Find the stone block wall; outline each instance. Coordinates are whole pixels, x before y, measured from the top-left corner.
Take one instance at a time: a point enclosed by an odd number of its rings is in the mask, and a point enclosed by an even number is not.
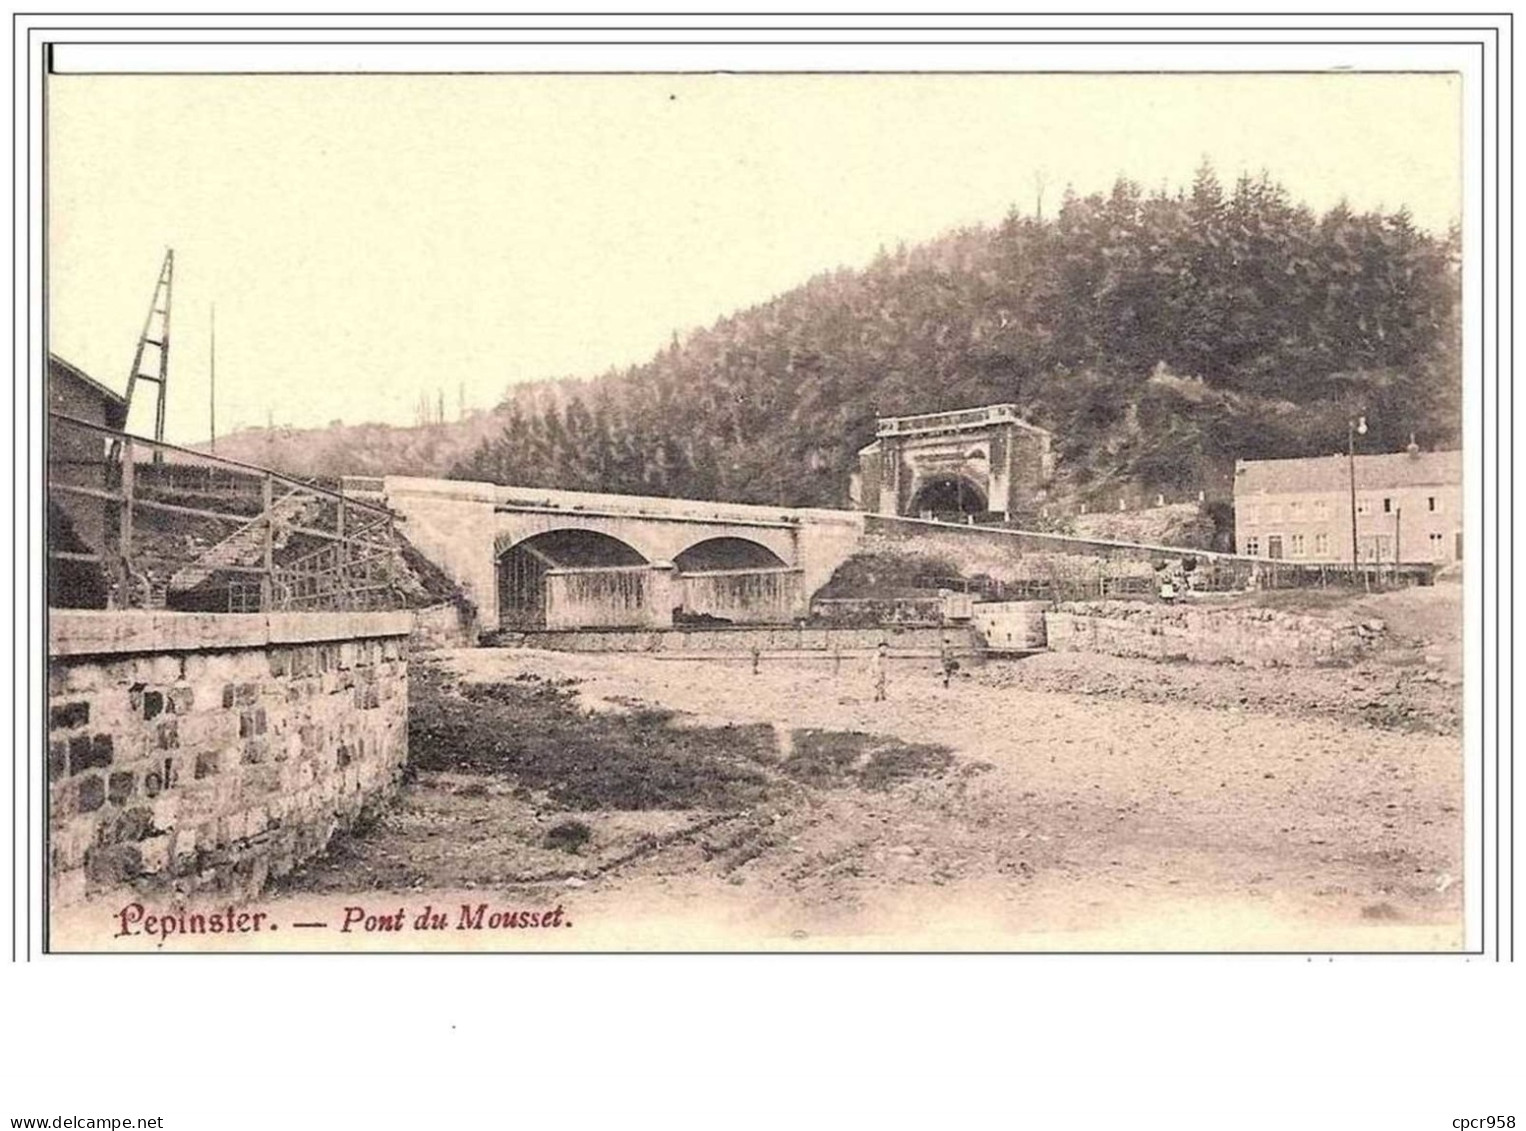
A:
[[[941,625],[944,619],[945,601],[940,595],[917,597],[815,598],[810,605],[811,622],[838,626],[867,628],[881,625],[934,626]]]
[[[628,652],[748,656],[754,649],[761,653],[787,652],[833,654],[872,651],[883,641],[893,654],[923,653],[936,655],[945,644],[962,656],[981,652],[978,641],[969,626],[957,625],[944,628],[912,627],[728,627],[712,629],[539,632],[525,635],[521,642],[535,648],[576,652]]]
[[[1087,651],[1126,657],[1267,667],[1309,667],[1342,665],[1360,659],[1383,628],[1379,623],[1359,624],[1262,608],[1196,608],[1129,601],[1069,602],[1044,615],[1048,647],[1055,651]]]
[[[322,851],[332,835],[384,801],[398,783],[407,754],[408,613],[223,614],[53,611],[49,628],[48,743],[50,890],[54,908],[128,892],[161,895],[209,890],[247,897],[258,893],[267,879]]]

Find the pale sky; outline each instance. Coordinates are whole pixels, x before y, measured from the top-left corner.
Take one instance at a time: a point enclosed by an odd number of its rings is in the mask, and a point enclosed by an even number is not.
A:
[[[122,390],[164,248],[177,251],[167,438],[187,443],[207,438],[208,308],[217,304],[218,431],[266,422],[316,427],[335,419],[411,424],[418,393],[444,388],[449,418],[463,382],[468,406],[491,407],[510,384],[640,363],[680,334],[793,287],[821,270],[867,264],[881,246],[919,242],[956,226],[999,221],[1011,203],[1031,213],[1036,172],[1047,178],[1046,212],[1070,183],[1081,193],[1106,189],[1120,172],[1148,187],[1186,185],[1205,156],[1228,186],[1240,172],[1267,170],[1301,201],[1322,210],[1344,197],[1357,209],[1408,205],[1420,225],[1439,231],[1460,216],[1460,81],[1453,76],[1336,74],[1325,76],[1036,75],[390,76],[54,76],[48,85],[51,350]],[[138,409],[132,430],[152,431]]]

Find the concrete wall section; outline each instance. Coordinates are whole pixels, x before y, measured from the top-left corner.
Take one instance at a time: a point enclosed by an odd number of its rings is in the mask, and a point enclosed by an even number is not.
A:
[[[1004,601],[1000,602],[975,602],[972,607],[973,626],[980,634],[989,650],[999,652],[1023,652],[1044,650],[1047,646],[1045,615],[1051,605],[1044,601]]]
[[[171,895],[207,889],[251,897],[267,879],[322,851],[332,835],[392,792],[407,757],[407,638],[413,624],[411,613],[243,615],[52,611],[49,628],[49,788],[50,892],[55,907],[132,893]]]

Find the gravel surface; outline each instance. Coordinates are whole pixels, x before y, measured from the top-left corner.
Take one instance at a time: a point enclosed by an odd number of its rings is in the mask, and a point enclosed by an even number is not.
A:
[[[448,653],[446,664],[467,681],[573,680],[579,706],[598,715],[671,711],[679,728],[772,727],[784,760],[798,755],[799,734],[878,736],[950,755],[879,787],[830,767],[850,767],[870,738],[828,742],[827,775],[795,774],[794,788],[745,809],[691,812],[684,819],[716,818],[698,834],[649,839],[650,850],[578,874],[579,946],[746,946],[927,946],[987,949],[1447,949],[1461,946],[1461,758],[1457,737],[1373,726],[1359,719],[1301,711],[1286,697],[1286,672],[1228,673],[1273,710],[1128,693],[1146,675],[1107,665],[1112,696],[1004,685],[994,664],[945,688],[931,661],[906,661],[891,668],[888,702],[875,703],[871,665],[845,665],[835,677],[820,665],[775,660],[754,676],[747,661],[663,661],[646,657],[476,650]],[[485,877],[471,850],[440,868],[419,867],[406,829],[389,832],[388,852],[414,862],[408,887],[416,893],[451,890],[524,870],[496,861]],[[620,858],[631,829],[629,812],[578,813],[593,829],[590,859]],[[676,813],[649,812],[645,819],[678,829]],[[338,890],[359,877],[342,870],[324,886]],[[532,814],[538,829],[559,816],[549,809]]]
[[[570,931],[467,938],[454,933],[310,940],[341,948],[653,949],[1448,950],[1463,946],[1459,590],[1435,590],[1321,601],[1329,616],[1383,618],[1383,647],[1359,667],[1261,670],[1056,653],[968,668],[945,689],[935,658],[892,661],[885,702],[876,702],[873,660],[767,659],[755,674],[747,657],[680,658],[489,649],[447,651],[416,667],[412,722],[416,776],[395,811],[364,835],[343,841],[272,897],[272,910],[289,918],[334,916],[338,904],[450,908],[477,901],[564,908]]]

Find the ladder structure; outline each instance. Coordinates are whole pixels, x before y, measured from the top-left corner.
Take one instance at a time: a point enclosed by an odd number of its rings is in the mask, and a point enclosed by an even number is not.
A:
[[[164,432],[170,340],[170,318],[174,252],[170,248],[166,253],[141,334],[138,341],[126,391],[129,414],[131,410],[136,385],[139,380],[155,383],[157,390],[153,439],[163,442]],[[145,370],[145,353],[151,346],[155,357],[147,359],[155,363]],[[156,447],[152,457],[154,464],[162,462],[162,450]]]

